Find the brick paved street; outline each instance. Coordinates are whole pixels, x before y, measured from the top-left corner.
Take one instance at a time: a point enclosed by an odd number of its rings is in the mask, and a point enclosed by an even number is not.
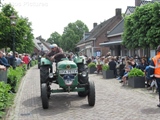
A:
[[[14,105],[10,113],[6,119],[9,120],[156,120],[160,119],[160,108],[157,108],[156,105],[158,101],[158,95],[149,91],[145,89],[134,89],[122,86],[121,85],[118,80],[114,79],[107,80],[103,79],[101,75],[90,75],[90,80],[95,81],[96,93],[96,103],[94,107],[89,107],[88,104],[87,98],[82,98],[78,97],[77,93],[66,93],[52,94],[50,100],[49,105],[50,105],[48,110],[44,110],[41,103],[39,83],[39,69],[35,66],[29,70],[23,80],[17,97]],[[57,87],[57,85],[53,85],[52,87]]]

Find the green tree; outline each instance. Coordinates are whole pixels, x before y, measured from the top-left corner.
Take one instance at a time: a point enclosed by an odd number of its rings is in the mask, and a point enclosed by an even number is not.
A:
[[[32,23],[30,22],[29,22],[28,18],[25,18],[21,17],[17,20],[16,29],[16,40],[17,40],[16,44],[16,48],[18,49],[15,49],[19,52],[24,52],[31,53],[33,51],[34,45],[33,41],[34,37],[32,33],[32,29],[31,27]],[[26,35],[26,40],[25,38]]]
[[[0,13],[0,25],[1,23],[0,30],[0,48],[5,48],[9,47],[12,51],[13,41],[12,43],[14,33],[15,31],[15,41],[16,51],[21,52],[21,53],[26,51],[24,46],[27,46],[27,52],[30,53],[32,52],[34,47],[33,38],[34,38],[32,33],[31,22],[29,22],[28,18],[25,18],[21,16],[18,16],[18,14],[15,10],[11,5],[12,4],[6,4],[2,7],[2,11]],[[10,21],[10,17],[12,14],[13,12],[17,18],[16,24],[15,26],[11,26]],[[27,40],[24,39],[24,36],[27,35]]]
[[[79,36],[75,34],[73,30],[69,29],[65,32],[67,33],[63,33],[61,43],[61,47],[66,51],[70,51],[68,52],[73,51],[74,51],[74,49],[76,46],[75,41],[73,41],[79,39]]]
[[[160,3],[158,2],[154,2],[156,3],[150,3],[136,8],[134,13],[130,15],[125,17],[124,22],[124,27],[123,40],[123,44],[128,48],[143,48],[152,47],[154,48],[158,46],[160,42],[160,24],[159,17]]]
[[[75,48],[77,43],[83,38],[83,35],[84,33],[89,31],[88,28],[82,21],[78,20],[77,21],[73,23],[69,23],[68,26],[67,25],[64,29],[60,43],[60,44],[63,48],[64,49],[66,50],[64,51],[74,51],[74,47]]]
[[[47,43],[48,42],[52,44],[54,43],[58,45],[59,46],[60,46],[60,42],[61,36],[58,32],[55,32],[50,35],[50,38],[47,39]]]
[[[9,35],[11,35],[10,30],[10,24],[9,26],[10,22],[10,19],[6,16],[5,15],[3,12],[0,12],[0,48],[3,48],[8,46],[7,40],[8,42],[11,36]]]

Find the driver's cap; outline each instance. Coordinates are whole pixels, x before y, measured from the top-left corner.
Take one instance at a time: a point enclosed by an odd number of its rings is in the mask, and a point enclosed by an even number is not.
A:
[[[57,44],[54,44],[50,45],[50,47],[51,49],[57,47]]]

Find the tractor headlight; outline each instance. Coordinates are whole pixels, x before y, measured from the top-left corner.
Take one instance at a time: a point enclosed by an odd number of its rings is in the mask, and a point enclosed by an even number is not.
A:
[[[53,73],[50,73],[49,76],[49,78],[53,78]]]
[[[87,75],[87,72],[85,71],[84,71],[80,74],[84,77],[88,76]]]

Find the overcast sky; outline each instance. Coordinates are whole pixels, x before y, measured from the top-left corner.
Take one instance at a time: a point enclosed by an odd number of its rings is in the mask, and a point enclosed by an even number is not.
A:
[[[24,17],[28,17],[30,22],[32,22],[32,28],[34,29],[33,33],[35,37],[42,35],[42,37],[46,39],[49,38],[50,34],[56,31],[60,34],[64,33],[63,32],[64,27],[65,27],[71,22],[75,22],[76,20],[80,20],[86,24],[90,31],[93,27],[93,23],[95,22],[100,23],[106,20],[115,15],[115,9],[117,8],[121,8],[123,14],[126,10],[127,6],[134,6],[135,2],[135,0],[2,0],[2,3],[11,3],[14,7],[18,13]]]

